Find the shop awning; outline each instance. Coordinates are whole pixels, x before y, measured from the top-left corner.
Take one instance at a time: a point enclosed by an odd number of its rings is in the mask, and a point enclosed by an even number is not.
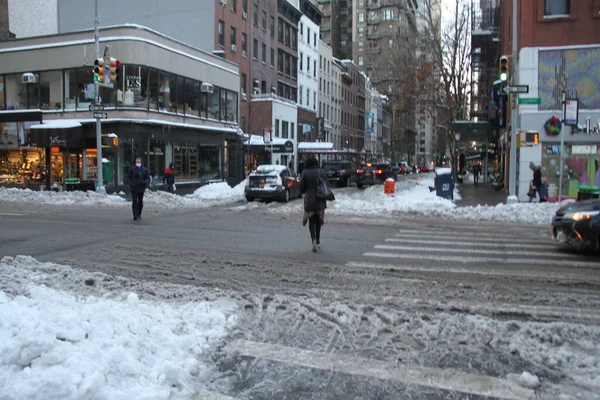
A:
[[[37,121],[42,122],[42,111],[38,109],[34,109],[32,110],[6,110],[0,111],[0,122],[22,122]]]
[[[64,147],[85,147],[85,141],[82,130],[82,124],[77,120],[59,119],[61,120],[49,120],[44,123],[30,126],[30,139],[32,146],[39,147],[49,147],[53,146]]]
[[[333,150],[333,143],[329,142],[302,142],[298,144],[298,151],[306,153],[317,153],[325,151],[329,151]]]

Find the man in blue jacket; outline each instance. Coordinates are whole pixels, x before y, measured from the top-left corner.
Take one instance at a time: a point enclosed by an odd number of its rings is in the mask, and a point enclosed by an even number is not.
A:
[[[150,174],[148,169],[143,166],[141,157],[136,157],[136,165],[131,168],[128,174],[128,181],[130,186],[130,190],[132,198],[132,203],[133,219],[136,220],[141,219],[141,215],[143,207],[143,198],[146,187],[150,182]]]

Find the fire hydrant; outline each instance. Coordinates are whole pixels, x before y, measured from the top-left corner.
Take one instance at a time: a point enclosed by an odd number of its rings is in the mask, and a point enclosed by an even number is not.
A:
[[[395,183],[394,179],[390,178],[387,178],[384,183],[384,194],[387,194],[392,196],[393,197],[394,197],[395,191]]]

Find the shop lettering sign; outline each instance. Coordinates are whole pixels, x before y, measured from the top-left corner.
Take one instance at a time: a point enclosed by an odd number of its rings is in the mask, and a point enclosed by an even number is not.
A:
[[[137,76],[127,76],[126,79],[127,85],[127,89],[141,89],[142,85],[141,84],[141,77]]]
[[[56,137],[50,137],[50,146],[66,146],[67,142],[66,139],[62,139],[58,136],[54,136]]]

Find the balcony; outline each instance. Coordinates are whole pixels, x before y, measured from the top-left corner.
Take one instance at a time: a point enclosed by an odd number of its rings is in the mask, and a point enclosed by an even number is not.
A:
[[[368,48],[367,50],[367,54],[377,54],[381,53],[381,48],[379,47],[375,48]]]
[[[367,40],[379,40],[381,37],[382,36],[378,33],[374,33],[372,34],[368,34],[367,36]]]

